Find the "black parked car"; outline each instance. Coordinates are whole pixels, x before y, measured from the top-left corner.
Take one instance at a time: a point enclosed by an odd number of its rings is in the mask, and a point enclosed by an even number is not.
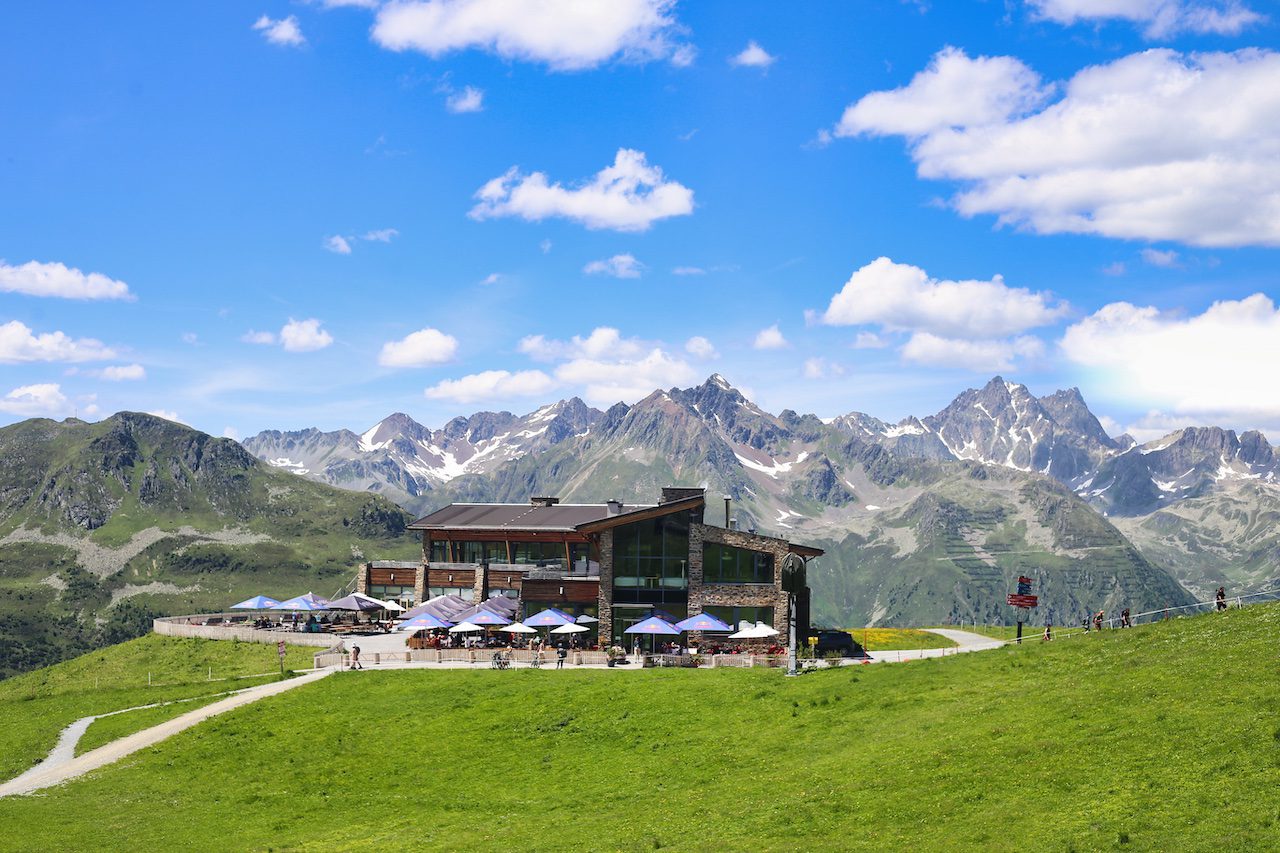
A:
[[[867,656],[862,646],[853,639],[852,635],[845,631],[824,629],[814,631],[817,639],[814,649],[817,656],[822,657],[832,652],[839,652],[842,657],[855,658],[863,658]]]

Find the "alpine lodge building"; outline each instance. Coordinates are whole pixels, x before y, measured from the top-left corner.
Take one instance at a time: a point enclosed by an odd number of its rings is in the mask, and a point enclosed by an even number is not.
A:
[[[414,604],[451,593],[478,604],[495,595],[517,599],[520,620],[549,607],[573,616],[588,615],[599,619],[599,642],[624,645],[624,629],[656,613],[677,620],[706,612],[729,624],[764,622],[786,636],[789,592],[795,594],[797,638],[809,635],[809,594],[805,570],[808,559],[823,555],[820,549],[733,528],[726,498],[724,527],[707,524],[704,488],[665,488],[657,505],[627,506],[615,500],[600,504],[563,504],[555,497],[534,497],[526,504],[461,503],[444,507],[412,523],[408,529],[421,532],[422,563],[370,562],[359,568],[356,590],[380,598]]]

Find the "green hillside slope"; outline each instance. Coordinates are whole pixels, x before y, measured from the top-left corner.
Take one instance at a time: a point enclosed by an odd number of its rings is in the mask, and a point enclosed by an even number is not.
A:
[[[1263,850],[1280,846],[1280,695],[1275,682],[1275,639],[1280,629],[1279,604],[924,662],[819,671],[794,680],[768,670],[668,671],[414,671],[343,673],[212,720],[122,763],[36,797],[0,800],[0,847],[82,849],[408,850],[415,849],[639,850]]]
[[[223,607],[253,593],[295,595],[309,590],[328,595],[349,579],[355,562],[365,557],[410,557],[419,552],[412,538],[402,534],[409,515],[380,497],[346,491],[270,469],[233,441],[214,437],[150,415],[123,412],[99,422],[28,420],[0,430],[0,677],[36,667],[147,631],[152,615]]]

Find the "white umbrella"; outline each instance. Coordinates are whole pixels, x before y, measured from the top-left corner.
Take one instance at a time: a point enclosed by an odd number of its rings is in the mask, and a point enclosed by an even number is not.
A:
[[[558,627],[551,630],[550,633],[555,634],[568,634],[588,631],[589,629],[583,625],[575,624],[567,624]]]
[[[390,601],[385,602],[386,607],[384,609],[390,612],[401,612],[405,609],[401,605],[394,601]]]
[[[761,622],[757,622],[754,626],[740,630],[737,632],[729,635],[729,639],[761,639],[776,636],[780,633],[773,628]]]
[[[448,629],[448,633],[462,633],[483,631],[483,627],[464,621]]]
[[[500,631],[513,633],[537,633],[536,629],[530,627],[520,622],[516,622],[499,629]]]
[[[580,624],[591,624],[600,622],[597,618],[585,614],[577,617],[575,621]]]

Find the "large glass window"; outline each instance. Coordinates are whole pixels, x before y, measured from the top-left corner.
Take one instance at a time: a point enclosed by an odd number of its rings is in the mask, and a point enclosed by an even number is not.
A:
[[[506,543],[502,541],[458,541],[454,543],[455,553],[455,558],[454,562],[479,564],[486,559],[492,563],[499,562],[503,563],[507,562],[507,552]]]
[[[511,542],[511,549],[512,562],[519,564],[536,564],[540,563],[563,566],[566,556],[564,542]]]
[[[444,563],[445,562],[452,562],[448,540],[430,540],[429,558],[430,562]]]
[[[758,621],[782,631],[782,628],[774,624],[774,607],[760,607],[704,606],[702,610],[732,626],[736,631],[744,621],[752,626]]]
[[[703,562],[703,573],[704,583],[713,584],[774,584],[774,556],[770,553],[752,551],[709,542],[704,545]]]
[[[594,577],[599,576],[599,556],[598,547],[593,543],[571,543],[569,547],[571,560],[570,571],[571,575]]]
[[[685,511],[617,527],[614,531],[614,601],[648,603],[687,602],[687,573],[690,515]]]
[[[435,586],[428,588],[427,593],[428,598],[434,598],[446,594],[456,595],[468,601],[474,600],[475,592],[473,587]]]

